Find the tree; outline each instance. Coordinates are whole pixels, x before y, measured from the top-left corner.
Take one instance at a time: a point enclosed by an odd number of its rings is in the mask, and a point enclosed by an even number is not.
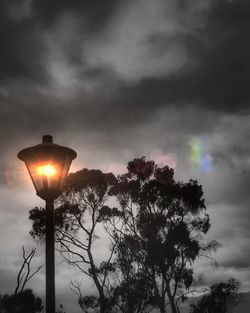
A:
[[[140,273],[144,273],[143,277],[147,282],[147,293],[141,293],[141,300],[136,302],[140,305],[143,300],[147,304],[151,303],[159,308],[161,313],[165,313],[167,305],[171,306],[172,313],[178,313],[178,308],[176,300],[183,295],[191,287],[193,280],[193,264],[197,258],[217,248],[218,244],[216,241],[206,242],[204,236],[210,228],[209,217],[205,212],[206,207],[204,203],[202,187],[197,181],[191,180],[186,183],[174,181],[174,171],[167,166],[160,168],[152,161],[148,161],[144,158],[139,158],[128,163],[128,172],[118,177],[118,181],[110,191],[110,195],[115,196],[120,204],[119,219],[122,215],[124,227],[120,228],[120,224],[112,223],[110,218],[106,220],[109,224],[110,234],[113,238],[116,248],[117,263],[122,279],[120,287],[124,285],[122,294],[130,291],[130,280],[138,275],[137,282],[141,279]],[[113,209],[104,207],[107,216],[112,215]],[[129,269],[124,271],[124,264]],[[130,312],[129,309],[123,312]]]
[[[36,249],[32,248],[29,254],[26,257],[26,252],[24,246],[22,246],[22,252],[23,262],[18,273],[17,278],[17,282],[14,294],[22,293],[23,292],[25,287],[28,282],[42,267],[43,266],[39,266],[35,271],[31,272],[31,263],[34,256],[36,252]]]
[[[8,313],[37,313],[42,312],[43,308],[42,301],[40,297],[36,297],[32,290],[31,289],[27,289],[23,291],[16,294],[10,294],[12,295],[7,294],[3,296],[1,296],[0,301],[0,307],[3,312]]]
[[[239,285],[240,285],[238,281],[232,278],[231,278],[225,282],[221,282],[213,285],[210,288],[210,293],[204,296],[200,299],[196,305],[192,305],[191,309],[191,313],[226,313],[228,307],[231,307],[237,303],[238,292],[239,290]]]
[[[111,281],[111,284],[107,284],[106,290],[115,312],[144,313],[151,311],[152,293],[153,286],[151,281],[148,276],[148,273],[145,269],[145,265],[143,262],[143,256],[138,253],[140,248],[137,241],[124,233],[124,230],[127,226],[124,220],[123,213],[115,207],[112,209],[105,205],[100,212],[100,218],[104,224],[107,232],[112,240],[112,246],[114,248],[115,257],[109,272],[108,281]]]
[[[109,312],[109,300],[105,292],[105,286],[114,250],[114,248],[111,249],[109,257],[101,265],[96,263],[93,253],[93,244],[98,238],[98,224],[100,224],[100,210],[104,205],[108,198],[108,193],[115,180],[114,174],[105,174],[98,170],[92,170],[84,169],[68,176],[63,194],[58,201],[58,206],[55,211],[55,218],[56,240],[59,243],[61,255],[67,263],[76,267],[82,274],[86,275],[92,279],[96,287],[98,293],[98,297],[89,295],[83,296],[78,291],[73,284],[70,288],[78,292],[79,300],[79,304],[84,312],[90,309],[94,309],[99,308],[100,313]],[[31,234],[34,238],[43,238],[45,231],[45,210],[42,208],[35,208],[30,211],[30,218],[33,222],[33,226]]]
[[[152,161],[148,161],[144,158],[139,158],[128,163],[128,172],[115,178],[113,174],[105,174],[98,170],[90,170],[84,169],[68,176],[63,194],[60,198],[55,212],[56,220],[56,239],[60,246],[61,253],[66,262],[76,267],[81,273],[90,277],[93,281],[97,290],[97,295],[82,295],[80,285],[74,282],[70,286],[78,296],[79,304],[84,312],[95,311],[103,313],[111,312],[138,313],[146,312],[153,307],[158,307],[161,313],[165,313],[169,304],[173,313],[178,313],[178,299],[185,299],[185,295],[192,285],[193,279],[193,264],[197,258],[217,248],[217,241],[206,242],[205,235],[211,226],[204,202],[202,187],[194,179],[186,183],[174,181],[174,171],[167,166],[160,168]],[[102,224],[111,241],[109,255],[104,261],[98,262],[94,259],[93,248],[94,241],[106,236],[103,231],[98,232]],[[45,223],[45,209],[34,208],[30,213],[30,218],[33,222],[32,235],[39,238],[43,238]],[[115,197],[117,206],[112,208],[106,204]]]
[[[41,298],[36,296],[31,289],[25,289],[25,287],[30,280],[43,266],[40,266],[32,272],[31,269],[31,263],[37,249],[31,249],[31,252],[27,255],[24,247],[22,245],[22,252],[23,262],[18,273],[17,278],[17,282],[15,290],[13,294],[6,294],[0,297],[0,311],[7,313],[35,313],[42,312],[43,308],[42,302]]]

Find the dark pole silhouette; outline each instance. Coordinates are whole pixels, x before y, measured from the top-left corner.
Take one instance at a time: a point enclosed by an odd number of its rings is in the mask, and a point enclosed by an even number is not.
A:
[[[54,201],[62,192],[64,181],[68,173],[72,161],[77,155],[75,151],[69,148],[58,145],[53,143],[53,138],[49,135],[45,135],[41,144],[24,149],[18,153],[18,158],[25,162],[27,168],[30,175],[38,196],[45,200],[46,204],[46,233],[45,231],[46,239],[46,313],[55,313],[55,276],[54,227]]]
[[[50,313],[55,312],[55,273],[54,252],[54,201],[52,200],[46,200],[46,312]]]

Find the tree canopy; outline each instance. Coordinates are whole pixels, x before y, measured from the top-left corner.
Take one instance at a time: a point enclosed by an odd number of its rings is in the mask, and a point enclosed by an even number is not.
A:
[[[4,312],[9,313],[37,313],[42,312],[43,308],[42,301],[40,297],[35,296],[32,290],[31,289],[27,289],[23,291],[16,294],[14,294],[1,296],[0,301],[0,307]]]
[[[146,286],[148,292],[141,295],[147,303],[158,307],[161,312],[166,312],[166,307],[170,305],[173,313],[178,312],[176,298],[180,297],[182,293],[191,287],[193,280],[193,264],[196,259],[218,246],[216,241],[207,242],[204,238],[210,227],[209,219],[204,202],[202,187],[195,179],[186,183],[174,181],[174,171],[167,166],[160,168],[152,161],[147,161],[144,157],[129,162],[127,173],[118,177],[116,184],[110,189],[110,194],[116,196],[119,203],[120,219],[122,216],[123,227],[118,226],[109,219],[109,233],[112,228],[113,241],[117,243],[116,249],[117,263],[123,278],[122,283],[130,289],[130,280],[138,276],[138,282],[142,279],[147,280]],[[114,210],[110,208],[109,217]],[[106,206],[104,211],[109,212]],[[123,235],[116,236],[117,232]]]
[[[61,253],[65,260],[77,268],[82,274],[91,277],[96,287],[98,296],[87,294],[83,296],[79,284],[73,283],[71,287],[79,295],[79,303],[83,311],[96,310],[103,313],[110,312],[138,313],[145,312],[153,307],[157,307],[161,313],[165,313],[169,305],[173,313],[178,313],[177,300],[185,294],[187,290],[191,288],[193,280],[193,266],[196,259],[218,247],[217,241],[206,241],[205,236],[211,226],[204,202],[202,186],[195,180],[190,180],[186,183],[175,181],[174,176],[174,170],[167,166],[161,167],[143,157],[128,162],[127,173],[116,177],[110,173],[106,174],[98,170],[90,170],[84,169],[68,176],[63,194],[60,198],[55,212],[56,220],[56,238],[59,243]],[[30,213],[30,218],[33,222],[33,227],[31,233],[34,237],[42,238],[44,234],[45,220],[45,211],[41,208],[34,208]],[[106,248],[110,250],[108,256],[101,261],[97,261],[93,252],[93,248],[95,240],[102,240],[105,236],[109,238],[110,243]]]
[[[214,284],[210,287],[210,293],[204,296],[200,299],[196,305],[192,305],[191,313],[226,313],[228,308],[233,306],[237,303],[239,286],[239,282],[231,277],[230,279],[225,282],[222,282]]]

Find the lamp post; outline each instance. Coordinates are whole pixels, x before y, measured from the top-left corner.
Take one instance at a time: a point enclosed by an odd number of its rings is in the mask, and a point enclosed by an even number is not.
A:
[[[38,196],[46,201],[46,234],[45,232],[46,240],[46,313],[55,313],[55,272],[54,249],[54,200],[61,194],[64,182],[69,170],[72,160],[76,158],[77,155],[75,151],[67,147],[64,147],[53,143],[53,138],[49,135],[45,135],[41,144],[36,145],[22,150],[18,153],[18,158],[25,162],[27,168],[35,188]]]

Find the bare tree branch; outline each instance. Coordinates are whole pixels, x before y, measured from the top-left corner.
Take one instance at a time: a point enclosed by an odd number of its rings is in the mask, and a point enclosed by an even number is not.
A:
[[[23,291],[27,283],[43,266],[40,266],[35,270],[31,273],[31,263],[34,256],[36,252],[36,248],[32,248],[30,252],[26,257],[26,252],[24,246],[22,246],[22,250],[23,262],[17,276],[17,283],[14,294],[16,295],[18,293]],[[24,271],[25,269],[26,267],[26,272]]]

